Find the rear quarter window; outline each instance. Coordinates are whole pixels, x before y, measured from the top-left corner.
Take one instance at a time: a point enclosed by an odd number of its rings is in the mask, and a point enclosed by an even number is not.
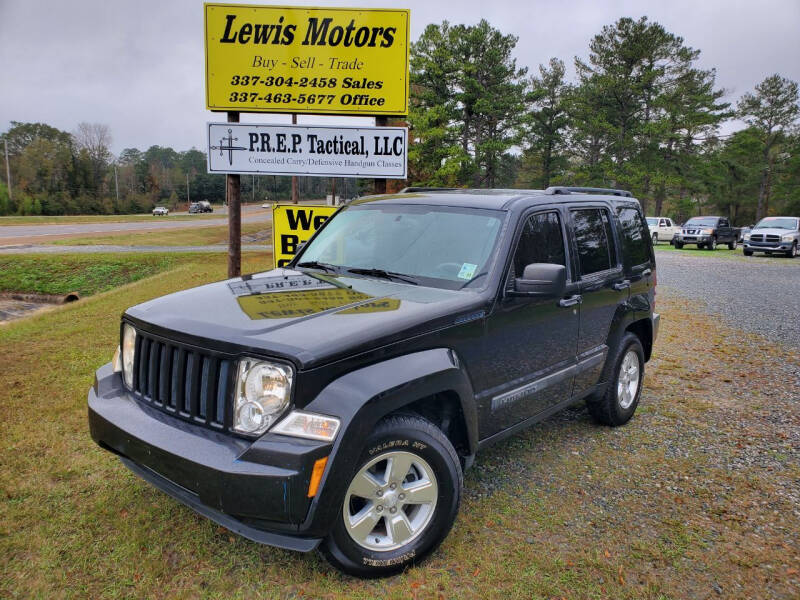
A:
[[[638,209],[631,207],[620,207],[617,212],[620,225],[620,235],[623,253],[623,264],[626,270],[650,262],[649,234],[646,223]]]

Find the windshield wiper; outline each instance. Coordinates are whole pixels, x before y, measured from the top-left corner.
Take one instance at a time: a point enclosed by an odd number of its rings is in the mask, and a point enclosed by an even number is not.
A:
[[[350,268],[346,270],[351,273],[371,276],[386,279],[391,279],[403,281],[415,285],[419,285],[418,281],[405,274],[383,270],[384,269],[372,268]]]
[[[337,270],[336,266],[326,263],[315,261],[306,261],[304,262],[299,262],[296,266],[300,267],[321,269],[325,271],[335,272]]]

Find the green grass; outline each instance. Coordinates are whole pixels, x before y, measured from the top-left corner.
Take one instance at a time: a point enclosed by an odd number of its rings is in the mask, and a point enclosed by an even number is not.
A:
[[[0,583],[0,598],[379,598],[672,599],[716,596],[711,584],[720,583],[725,598],[795,597],[798,520],[788,494],[800,472],[790,460],[784,471],[729,469],[726,462],[744,444],[758,443],[762,434],[749,428],[753,402],[774,402],[772,364],[782,359],[767,346],[756,356],[733,356],[728,350],[741,336],[668,300],[659,300],[663,326],[654,361],[649,364],[642,409],[628,426],[615,429],[594,426],[583,411],[553,419],[482,452],[465,478],[467,490],[456,524],[440,549],[426,563],[388,580],[362,581],[340,575],[315,554],[298,554],[261,546],[234,535],[179,504],[128,472],[115,456],[95,446],[86,428],[86,395],[96,368],[109,361],[118,342],[119,315],[126,308],[154,297],[225,277],[225,255],[199,254],[177,259],[169,271],[0,328]],[[244,272],[262,270],[272,263],[269,253],[251,253],[244,256]],[[685,389],[682,382],[707,380],[714,375],[713,392]],[[748,402],[737,399],[748,382]],[[775,438],[787,424],[775,423]]]
[[[18,292],[48,294],[64,294],[77,291],[82,297],[115,288],[161,272],[173,266],[176,260],[175,255],[157,254],[131,254],[118,255],[100,254],[68,254],[60,255],[40,254],[18,255],[0,255],[0,292]]]
[[[161,230],[128,233],[118,232],[111,235],[97,235],[89,237],[70,237],[49,242],[49,244],[74,246],[79,245],[102,245],[106,244],[128,246],[200,246],[218,244],[228,241],[228,225],[218,226],[213,225],[171,230],[167,231]],[[262,222],[255,223],[242,223],[242,235],[254,234],[270,228],[270,223]],[[271,243],[270,239],[264,243]]]

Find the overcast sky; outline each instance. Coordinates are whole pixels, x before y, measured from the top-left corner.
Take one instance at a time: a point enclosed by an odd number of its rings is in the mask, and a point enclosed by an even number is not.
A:
[[[82,121],[109,124],[113,138],[112,150],[116,153],[129,146],[143,149],[155,144],[183,150],[193,147],[204,149],[205,122],[225,119],[224,114],[205,111],[204,99],[203,5],[201,1],[101,0],[0,0],[0,130],[7,130],[11,121],[44,122],[70,132]],[[348,1],[294,0],[288,5],[401,7],[411,9],[411,40],[415,40],[427,24],[443,22],[473,24],[484,18],[501,31],[519,36],[516,54],[519,63],[533,69],[553,56],[563,59],[571,69],[574,56],[586,57],[590,37],[622,16],[646,16],[685,39],[686,44],[701,50],[700,67],[717,69],[718,85],[726,89],[731,102],[773,72],[800,82],[800,0],[656,0],[624,1],[466,0]],[[287,117],[272,115],[243,115],[242,122],[286,122]],[[322,122],[325,118],[299,117],[299,123]],[[344,119],[349,123],[363,123],[367,120]]]

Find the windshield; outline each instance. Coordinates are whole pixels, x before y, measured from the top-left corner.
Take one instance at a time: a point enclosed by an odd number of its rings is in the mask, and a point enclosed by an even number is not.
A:
[[[755,225],[754,229],[766,229],[770,228],[792,230],[796,230],[798,227],[798,219],[786,217],[768,217],[763,219],[757,224]]]
[[[347,207],[336,214],[303,250],[295,265],[344,272],[354,269],[364,275],[459,290],[486,274],[498,237],[504,215],[502,211],[436,206],[367,204]]]
[[[699,226],[709,226],[714,227],[717,223],[717,218],[692,218],[687,221],[684,225],[684,227]]]
[[[650,226],[657,226],[658,224],[658,219],[656,218],[646,218],[647,224]]]

